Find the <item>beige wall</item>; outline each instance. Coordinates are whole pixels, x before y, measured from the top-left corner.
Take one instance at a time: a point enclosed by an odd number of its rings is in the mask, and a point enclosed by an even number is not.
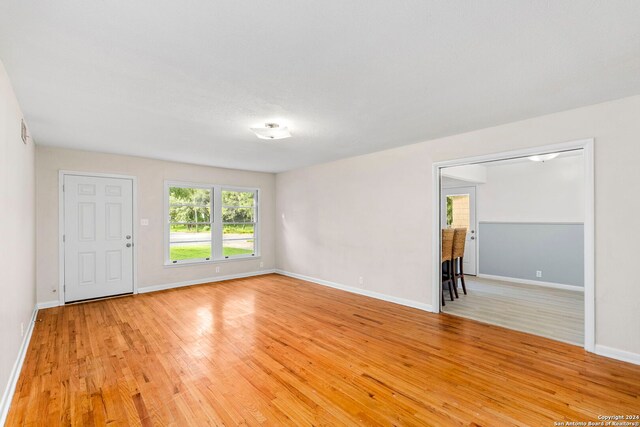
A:
[[[137,176],[137,216],[135,220],[138,225],[137,248],[137,276],[139,289],[146,287],[273,269],[275,265],[275,234],[274,213],[275,179],[274,174],[242,171],[155,160],[143,158],[46,147],[38,147],[36,151],[37,202],[37,294],[39,302],[58,300],[58,276],[58,171],[63,170],[130,175]],[[260,235],[261,257],[257,259],[241,260],[185,266],[164,267],[164,241],[163,226],[164,216],[163,193],[165,180],[170,180],[255,187],[260,188]],[[140,226],[140,218],[149,218],[149,226]],[[215,272],[215,266],[220,267],[220,273]]]
[[[632,268],[637,261],[640,229],[619,226],[632,223],[640,209],[640,198],[626,197],[634,189],[622,183],[636,183],[640,178],[640,96],[628,98],[389,150],[278,174],[276,206],[278,242],[276,248],[279,269],[426,304],[431,304],[431,265],[432,187],[432,162],[440,161],[595,137],[596,269],[596,344],[640,354],[640,324],[637,320],[640,295],[636,272]],[[616,208],[621,200],[625,200],[625,209]],[[359,275],[364,278],[363,286],[358,283]]]
[[[0,368],[0,391],[2,398],[6,398],[5,388],[9,381],[12,369],[18,357],[19,350],[24,338],[21,329],[27,333],[31,316],[35,307],[35,211],[34,142],[29,139],[27,145],[23,144],[20,133],[22,114],[2,63],[0,63],[0,218],[0,269],[2,276],[0,283]],[[5,407],[0,403],[0,425],[3,421],[1,413]]]
[[[584,193],[585,189],[584,172],[584,159],[582,155],[561,157],[545,162],[537,162],[511,163],[487,167],[487,182],[476,186],[477,221],[516,222],[584,222]]]

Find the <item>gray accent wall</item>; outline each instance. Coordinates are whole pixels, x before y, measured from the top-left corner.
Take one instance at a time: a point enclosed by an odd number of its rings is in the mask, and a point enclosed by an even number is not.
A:
[[[577,286],[584,287],[584,227],[582,223],[545,223],[479,222],[478,236],[479,273],[484,274]],[[542,271],[542,277],[536,277],[536,270]]]

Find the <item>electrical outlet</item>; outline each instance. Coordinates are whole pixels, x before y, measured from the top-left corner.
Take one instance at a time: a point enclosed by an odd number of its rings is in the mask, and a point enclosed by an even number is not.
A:
[[[25,336],[24,335],[24,324],[22,321],[21,326],[21,337]]]
[[[218,266],[215,267],[215,272],[218,273],[220,272],[220,267]]]
[[[363,286],[364,280],[362,276],[359,276],[358,281],[358,282],[361,286],[362,284]]]
[[[261,268],[264,267],[264,262],[260,262],[260,264],[259,264]]]
[[[541,278],[542,276],[542,272],[541,270],[537,270],[536,272],[536,276],[537,278]]]
[[[148,226],[149,224],[149,219],[145,218],[142,218],[140,221],[140,225],[143,226]]]

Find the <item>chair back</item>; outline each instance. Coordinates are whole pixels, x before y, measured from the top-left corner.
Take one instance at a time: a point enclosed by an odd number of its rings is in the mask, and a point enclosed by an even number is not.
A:
[[[466,228],[456,228],[454,231],[452,258],[455,259],[460,258],[464,256],[466,238],[467,230]]]
[[[454,236],[454,229],[442,229],[442,238],[441,261],[443,262],[447,261],[452,260]]]

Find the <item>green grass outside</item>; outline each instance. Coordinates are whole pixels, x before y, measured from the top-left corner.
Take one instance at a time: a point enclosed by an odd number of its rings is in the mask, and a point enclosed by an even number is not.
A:
[[[173,232],[190,232],[194,233],[199,232],[205,232],[210,231],[210,226],[206,225],[192,225],[190,229],[188,225],[183,224],[172,224],[170,227],[170,231]]]
[[[202,259],[211,257],[210,245],[190,245],[188,246],[172,246],[170,250],[170,258],[173,262],[175,260],[196,259]],[[223,256],[230,256],[252,254],[253,251],[246,249],[227,247],[223,247]]]

